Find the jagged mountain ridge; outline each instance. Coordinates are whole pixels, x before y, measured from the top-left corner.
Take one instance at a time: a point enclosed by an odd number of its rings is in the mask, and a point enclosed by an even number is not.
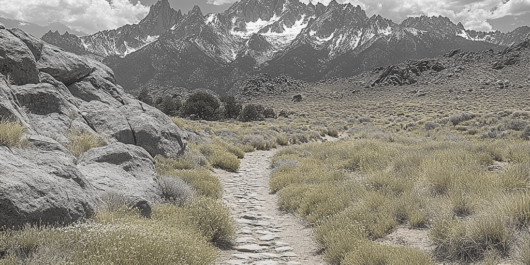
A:
[[[61,47],[67,51],[82,55],[93,54],[101,57],[116,56],[125,56],[157,40],[159,36],[165,33],[179,21],[183,18],[181,11],[175,11],[169,4],[168,0],[163,0],[152,6],[147,16],[137,24],[130,25],[126,25],[114,30],[105,30],[88,36],[78,37],[67,32],[62,35],[57,32],[50,31],[43,36],[42,40],[54,45]]]
[[[297,0],[241,0],[222,13],[204,15],[197,6],[186,15],[176,16],[174,26],[167,23],[158,29],[165,30],[154,43],[139,42],[134,46],[124,41],[121,49],[113,49],[111,40],[119,40],[124,28],[117,29],[112,38],[93,35],[85,38],[99,44],[100,49],[86,51],[107,57],[106,62],[114,69],[121,84],[133,91],[142,87],[175,86],[192,88],[205,87],[221,93],[239,84],[241,80],[260,73],[268,73],[275,76],[283,73],[307,81],[314,81],[324,78],[339,76],[348,76],[383,65],[395,63],[408,59],[437,56],[452,49],[461,48],[472,50],[498,48],[519,42],[530,36],[528,29],[522,28],[507,34],[497,32],[489,33],[469,31],[460,24],[456,25],[444,17],[424,17],[410,18],[399,24],[379,16],[368,17],[360,7],[333,1],[327,6],[301,3]],[[151,8],[148,18],[166,20],[173,13],[160,10],[172,10],[167,0],[161,0]],[[60,36],[48,36],[45,40],[74,52],[72,48],[60,44]],[[145,19],[138,24],[127,27],[144,27]],[[103,49],[106,44],[110,51]],[[78,50],[85,48],[78,45]],[[107,56],[116,55],[124,58]]]

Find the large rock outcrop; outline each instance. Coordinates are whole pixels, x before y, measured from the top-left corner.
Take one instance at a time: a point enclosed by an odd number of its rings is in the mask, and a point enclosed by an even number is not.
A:
[[[102,202],[101,197],[109,192],[120,192],[132,199],[132,203],[149,204],[161,198],[157,181],[153,156],[177,157],[187,148],[185,139],[187,134],[178,127],[166,116],[158,110],[143,104],[124,92],[123,88],[117,84],[112,70],[99,62],[63,51],[17,29],[6,29],[0,26],[0,118],[18,121],[26,127],[25,137],[29,144],[24,148],[0,146],[0,228],[20,227],[26,223],[43,224],[67,224],[90,216],[95,213]],[[105,146],[92,149],[78,157],[64,147],[70,145],[72,132],[83,132],[99,136],[106,142]]]

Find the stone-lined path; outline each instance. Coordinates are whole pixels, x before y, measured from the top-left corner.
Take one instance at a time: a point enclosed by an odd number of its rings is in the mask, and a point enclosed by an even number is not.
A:
[[[275,151],[257,151],[252,153],[247,153],[241,163],[239,173],[232,173],[217,169],[215,173],[219,178],[224,188],[224,201],[230,208],[237,225],[237,236],[235,245],[233,250],[222,251],[220,257],[216,263],[220,265],[231,264],[279,265],[284,264],[290,265],[301,264],[305,265],[320,264],[326,264],[317,253],[318,248],[312,239],[312,231],[310,227],[303,224],[301,220],[293,215],[279,211],[277,205],[277,195],[270,194],[269,186],[270,168],[270,163]]]

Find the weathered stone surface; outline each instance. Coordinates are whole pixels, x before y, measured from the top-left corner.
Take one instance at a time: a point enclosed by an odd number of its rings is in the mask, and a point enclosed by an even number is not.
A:
[[[0,227],[19,227],[26,223],[41,224],[70,223],[93,214],[97,203],[94,189],[77,169],[73,162],[74,158],[61,151],[53,140],[42,138],[34,138],[29,140],[41,148],[33,148],[21,150],[14,152],[5,147],[0,147],[0,213]]]
[[[89,80],[83,80],[70,85],[67,87],[73,96],[87,102],[92,101],[100,101],[104,103],[109,104],[115,107],[119,107],[123,105],[123,104],[110,95],[104,91],[96,88]]]
[[[44,42],[41,40],[35,37],[28,34],[20,29],[16,28],[12,28],[14,29],[9,29],[9,33],[10,32],[15,36],[25,43],[27,47],[31,50],[32,54],[34,55],[35,61],[39,60],[42,54],[42,50],[44,46]]]
[[[5,29],[5,27],[0,21],[0,29]]]
[[[39,82],[37,66],[35,59],[30,49],[25,44],[25,43],[5,29],[0,29],[0,72],[14,84],[19,85]]]
[[[89,102],[83,102],[79,108],[81,112],[81,114],[90,126],[91,128],[95,129],[97,133],[114,138],[118,141],[127,144],[135,144],[134,136],[125,116],[116,108],[111,105],[105,104],[99,101],[91,101]]]
[[[89,182],[92,184],[101,195],[107,192],[118,192],[128,196],[140,197],[152,202],[156,201],[160,199],[160,192],[159,187],[156,181],[156,175],[153,158],[142,148],[132,145],[128,145],[121,143],[114,143],[107,146],[92,149],[80,156],[78,163],[78,168],[86,177]]]
[[[135,136],[137,145],[148,151],[151,156],[162,155],[168,157],[175,157],[183,153],[186,147],[186,142],[182,139],[183,131],[178,128],[168,117],[157,109],[147,105],[142,105],[143,109],[133,105],[125,105],[119,109],[125,114]]]
[[[95,70],[86,63],[87,59],[83,59],[76,55],[64,51],[56,47],[49,45],[44,45],[42,51],[41,57],[37,62],[37,66],[39,71],[47,73],[66,85],[69,85],[87,76]]]
[[[64,96],[59,92],[57,88],[50,84],[46,83],[41,83],[39,84],[33,84],[21,86],[15,86],[13,90],[20,105],[26,108],[30,112],[34,114],[43,115],[54,113],[68,114],[70,110],[74,110],[75,106],[68,102]]]
[[[248,245],[237,246],[233,248],[241,252],[255,252],[267,249],[267,247],[256,245],[258,244],[250,244]]]
[[[265,235],[259,238],[259,240],[264,241],[269,241],[273,240],[277,238],[279,238],[279,236],[275,234],[267,234],[269,235]]]
[[[16,100],[13,95],[13,91],[9,85],[4,81],[3,77],[0,73],[0,119],[4,118],[7,119],[13,119],[18,121],[26,125],[27,118],[22,111],[20,107],[16,102]]]

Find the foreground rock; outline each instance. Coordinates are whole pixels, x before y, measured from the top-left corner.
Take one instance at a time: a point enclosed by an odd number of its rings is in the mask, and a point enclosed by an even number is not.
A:
[[[20,30],[0,28],[0,119],[8,119],[20,122],[27,128],[25,137],[30,141],[28,147],[22,148],[0,146],[0,228],[21,227],[26,223],[41,224],[70,223],[93,215],[102,204],[101,197],[108,193],[119,192],[129,198],[131,205],[138,207],[145,215],[149,215],[150,204],[160,199],[153,156],[178,157],[186,148],[185,133],[160,111],[144,104],[124,92],[123,88],[116,84],[113,72],[106,66],[96,61],[69,53],[46,43]],[[105,146],[90,150],[76,158],[65,146],[69,145],[72,132],[86,133],[98,136],[105,141]]]

